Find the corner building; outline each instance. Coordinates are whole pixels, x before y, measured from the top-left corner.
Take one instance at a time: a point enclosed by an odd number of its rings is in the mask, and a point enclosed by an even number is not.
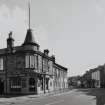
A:
[[[45,93],[57,90],[59,90],[67,88],[67,68],[64,67],[60,65],[55,62],[55,56],[49,56],[49,51],[50,50],[46,49],[42,53],[39,49],[40,45],[35,42],[33,34],[31,29],[28,29],[24,43],[20,46],[14,46],[14,40],[12,37],[12,32],[9,33],[9,37],[7,39],[7,48],[1,49],[0,50],[0,94],[4,93],[5,94],[36,94]]]

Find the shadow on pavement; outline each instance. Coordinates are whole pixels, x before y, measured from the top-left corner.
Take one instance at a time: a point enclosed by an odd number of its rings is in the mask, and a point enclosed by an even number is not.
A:
[[[82,92],[86,94],[87,95],[91,96],[95,96],[96,98],[95,97],[96,101],[96,105],[105,105],[105,89],[103,88],[92,88],[88,89],[79,89],[76,91],[81,92]]]

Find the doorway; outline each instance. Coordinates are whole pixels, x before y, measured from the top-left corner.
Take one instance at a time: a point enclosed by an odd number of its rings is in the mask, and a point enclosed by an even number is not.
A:
[[[4,93],[4,81],[0,79],[0,95],[3,95]]]
[[[35,90],[35,79],[34,78],[30,78],[29,81],[29,90],[30,92],[34,92]]]

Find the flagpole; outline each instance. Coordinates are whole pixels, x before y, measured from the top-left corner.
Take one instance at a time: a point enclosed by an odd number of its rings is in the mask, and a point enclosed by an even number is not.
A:
[[[30,6],[31,0],[28,0],[28,10],[29,14],[28,12],[29,18],[29,25],[28,23],[29,26],[29,30],[30,28]]]

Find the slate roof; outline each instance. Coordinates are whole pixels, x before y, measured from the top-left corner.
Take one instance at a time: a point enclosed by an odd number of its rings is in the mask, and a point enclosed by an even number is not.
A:
[[[31,29],[28,29],[27,32],[25,40],[23,44],[23,45],[32,44],[30,45],[35,45],[39,46],[35,41],[35,39]]]

